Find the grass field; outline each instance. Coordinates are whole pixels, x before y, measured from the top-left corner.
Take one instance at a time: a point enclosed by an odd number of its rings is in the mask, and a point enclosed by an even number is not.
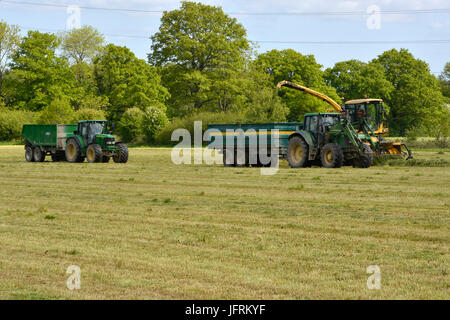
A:
[[[0,299],[338,299],[449,299],[450,189],[450,167],[402,167],[382,166],[365,169],[342,168],[338,169],[289,169],[284,161],[277,176],[261,176],[258,169],[215,166],[175,166],[170,161],[170,148],[138,148],[130,150],[130,162],[124,165],[114,164],[25,163],[23,147],[1,146],[0,154]],[[67,269],[71,264],[81,267],[81,289],[72,291],[66,289]],[[381,290],[368,290],[366,267],[377,264],[381,269]],[[418,158],[450,160],[450,153],[431,151],[415,153]]]

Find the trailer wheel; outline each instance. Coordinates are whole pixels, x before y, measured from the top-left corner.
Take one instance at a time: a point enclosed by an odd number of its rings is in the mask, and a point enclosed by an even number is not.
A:
[[[299,136],[294,136],[289,140],[287,152],[287,159],[289,164],[291,168],[295,168],[306,167],[308,163],[309,148],[305,141]]]
[[[85,160],[84,159],[81,155],[81,146],[77,138],[69,138],[66,144],[66,148],[65,152],[66,160],[72,163],[82,162]]]
[[[35,147],[33,151],[33,155],[35,163],[36,162],[44,162],[45,160],[45,153],[39,148],[41,147]]]
[[[128,161],[129,153],[128,149],[126,145],[122,143],[118,143],[116,144],[117,150],[114,156],[113,157],[114,162],[117,163],[125,163]]]
[[[342,149],[337,144],[333,143],[328,143],[322,148],[321,153],[321,162],[323,167],[330,168],[338,168],[342,167],[344,159],[344,157]]]
[[[234,149],[232,150],[227,151],[227,149],[224,149],[223,152],[223,163],[225,167],[231,167],[235,166],[235,156]],[[231,159],[227,156],[229,155],[233,157]]]
[[[27,162],[34,162],[34,160],[33,149],[29,146],[28,145],[25,149],[25,158]]]

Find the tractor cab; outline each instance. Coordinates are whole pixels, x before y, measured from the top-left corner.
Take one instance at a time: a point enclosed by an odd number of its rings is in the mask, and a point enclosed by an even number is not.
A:
[[[368,130],[376,134],[383,134],[388,132],[385,124],[386,120],[386,112],[383,103],[382,99],[359,99],[357,100],[351,100],[346,102],[344,108],[347,114],[350,118],[352,123],[358,131],[363,131],[363,127],[364,125],[368,126]]]
[[[104,120],[92,120],[88,121],[80,121],[78,124],[78,135],[81,136],[86,146],[90,145],[95,143],[101,145],[102,147],[113,146],[115,143],[114,136],[109,133],[109,123]]]

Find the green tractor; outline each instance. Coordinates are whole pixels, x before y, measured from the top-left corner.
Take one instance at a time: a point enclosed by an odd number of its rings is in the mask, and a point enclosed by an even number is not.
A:
[[[83,162],[85,157],[89,163],[104,162],[109,162],[112,157],[115,163],[126,163],[128,160],[128,149],[126,145],[122,143],[116,143],[113,135],[109,134],[107,121],[82,121],[78,123],[78,129],[72,134],[67,135],[65,154],[67,161],[72,162]]]
[[[51,155],[53,161],[59,161],[66,160],[73,163],[82,162],[86,159],[91,163],[100,162],[109,162],[112,157],[115,163],[126,163],[128,160],[128,149],[126,145],[120,142],[116,142],[114,136],[109,133],[108,122],[104,120],[95,120],[91,121],[81,121],[77,124],[72,124],[60,125],[56,124],[44,125],[23,125],[22,135],[25,141],[25,157],[28,162],[44,162],[47,155]]]
[[[348,116],[344,114],[334,113],[310,113],[305,115],[302,127],[289,137],[286,158],[292,168],[309,167],[312,165],[320,165],[327,168],[338,168],[344,165],[353,165],[354,167],[367,168],[372,165],[374,154],[370,146],[371,136],[359,133],[354,129]]]

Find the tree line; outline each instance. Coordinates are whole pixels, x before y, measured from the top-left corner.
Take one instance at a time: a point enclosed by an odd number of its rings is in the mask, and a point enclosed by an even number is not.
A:
[[[152,143],[168,143],[171,130],[181,126],[189,127],[192,120],[204,120],[204,126],[209,122],[240,122],[301,121],[305,112],[325,112],[329,107],[324,102],[297,91],[282,88],[278,91],[275,86],[280,80],[289,80],[321,92],[337,101],[368,97],[383,99],[388,109],[391,133],[395,135],[422,134],[440,138],[447,137],[449,129],[450,61],[438,78],[431,74],[427,63],[416,58],[406,49],[386,51],[368,63],[356,60],[337,62],[334,67],[323,70],[313,55],[305,55],[292,49],[277,50],[256,54],[255,47],[247,38],[246,30],[237,20],[225,14],[221,8],[192,2],[182,2],[180,9],[164,12],[158,32],[151,36],[152,43],[147,61],[140,59],[128,48],[106,43],[102,33],[90,26],[54,34],[30,31],[22,38],[19,27],[0,21],[0,141],[18,138],[23,123],[64,123],[87,119],[104,118],[116,122],[118,133],[124,141],[143,140]]]

